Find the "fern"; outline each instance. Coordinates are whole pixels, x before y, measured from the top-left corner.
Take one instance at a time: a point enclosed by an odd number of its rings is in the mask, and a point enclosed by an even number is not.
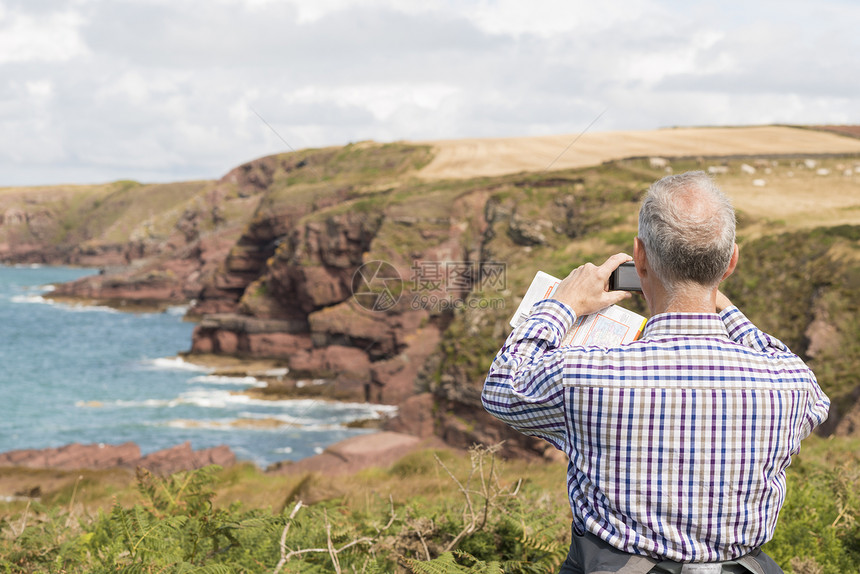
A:
[[[455,558],[454,553],[449,551],[442,554],[435,559],[429,561],[411,560],[407,560],[408,567],[417,574],[446,574],[468,572],[470,571],[458,564]]]
[[[505,563],[507,567],[503,568],[503,564],[496,560],[486,561],[481,560],[464,551],[452,551],[444,553],[435,559],[424,562],[413,560],[408,561],[409,567],[417,574],[456,574],[460,573],[477,574],[502,574],[513,571],[507,568],[516,564],[512,562]],[[463,565],[457,560],[469,563]]]

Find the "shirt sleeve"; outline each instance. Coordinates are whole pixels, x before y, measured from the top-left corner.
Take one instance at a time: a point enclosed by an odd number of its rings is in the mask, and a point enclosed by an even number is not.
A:
[[[830,400],[821,389],[813,372],[801,359],[792,353],[782,341],[760,330],[736,307],[732,306],[723,310],[720,314],[732,341],[762,353],[782,358],[791,363],[788,368],[797,376],[804,376],[808,383],[808,394],[806,415],[802,426],[800,439],[804,438],[828,418]]]
[[[511,333],[493,362],[483,387],[482,402],[486,411],[524,434],[542,438],[561,450],[565,447],[565,391],[562,383],[563,353],[558,350],[565,334],[576,319],[575,313],[563,303],[550,299],[536,303],[527,319]]]

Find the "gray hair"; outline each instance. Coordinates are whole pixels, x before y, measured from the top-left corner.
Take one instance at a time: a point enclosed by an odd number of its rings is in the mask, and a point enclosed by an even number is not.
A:
[[[639,215],[639,238],[645,246],[648,262],[654,273],[671,292],[680,284],[691,283],[712,287],[717,285],[728,268],[734,250],[735,234],[735,214],[730,200],[703,170],[664,177],[652,184],[642,202]]]

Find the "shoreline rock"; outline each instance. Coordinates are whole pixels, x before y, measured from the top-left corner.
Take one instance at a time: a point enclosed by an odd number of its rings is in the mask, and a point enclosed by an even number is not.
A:
[[[139,467],[160,475],[168,475],[177,472],[194,470],[213,464],[227,468],[236,464],[237,460],[231,449],[225,445],[193,451],[189,442],[164,449],[143,456],[138,445],[132,442],[127,442],[120,445],[71,443],[62,447],[38,449],[21,449],[0,453],[0,467],[20,467],[38,469],[77,470],[103,470],[115,468],[127,468],[133,470]]]
[[[272,465],[265,471],[277,474],[294,474],[317,473],[329,476],[351,475],[370,467],[387,467],[412,452],[429,448],[451,448],[438,438],[434,437],[420,438],[413,435],[388,431],[351,437],[335,443],[327,448],[320,454],[296,461],[286,461]]]
[[[157,475],[166,476],[178,472],[195,470],[213,464],[228,468],[238,463],[236,456],[229,447],[224,445],[194,451],[188,442],[142,456],[138,445],[131,441],[117,445],[72,443],[61,447],[38,449],[21,449],[0,453],[0,468],[19,468],[70,471],[123,469],[134,470],[141,467]],[[408,434],[385,430],[352,437],[333,443],[320,454],[295,461],[282,461],[260,470],[274,474],[317,473],[330,476],[353,474],[370,467],[386,467],[412,452],[429,448],[452,448],[436,436],[420,437]]]

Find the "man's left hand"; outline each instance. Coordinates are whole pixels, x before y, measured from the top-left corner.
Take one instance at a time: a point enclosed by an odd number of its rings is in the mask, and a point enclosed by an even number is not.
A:
[[[608,280],[613,271],[623,263],[633,259],[628,254],[620,253],[610,257],[600,266],[588,263],[574,269],[566,278],[562,280],[552,298],[570,306],[577,316],[587,315],[631,297],[631,293],[626,291],[608,291]]]

